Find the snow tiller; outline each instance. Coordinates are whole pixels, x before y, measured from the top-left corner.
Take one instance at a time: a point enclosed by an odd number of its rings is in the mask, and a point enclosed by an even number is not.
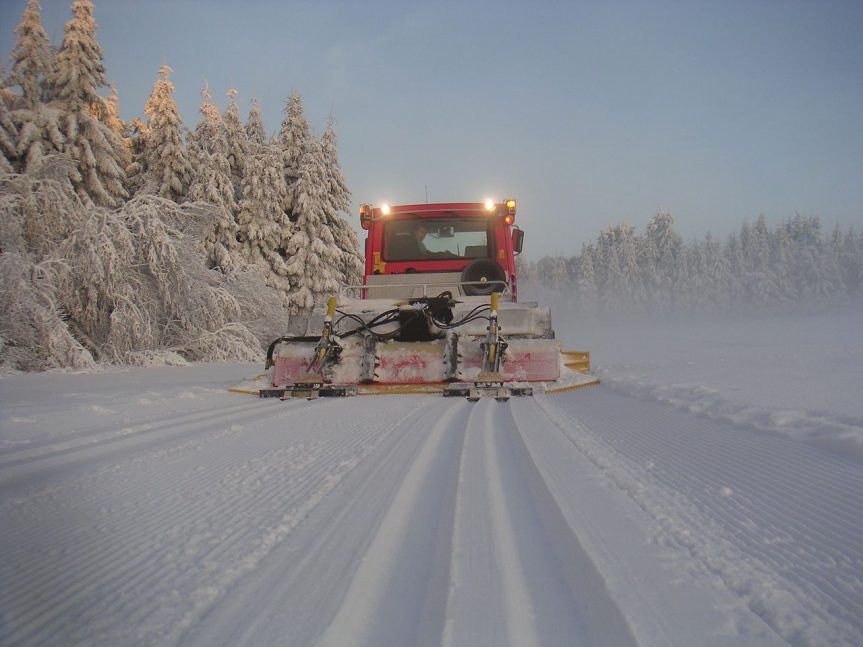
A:
[[[554,337],[549,309],[517,301],[515,255],[521,252],[524,234],[515,224],[516,200],[501,202],[360,207],[361,225],[368,233],[365,243],[366,266],[362,285],[345,287],[339,297],[331,296],[326,309],[290,318],[286,335],[275,340],[267,351],[267,368],[271,368],[269,388],[259,390],[260,397],[309,398],[375,393],[433,393],[477,399],[488,395],[503,401],[514,395],[532,395],[535,387],[560,384],[562,371],[581,374],[589,368],[588,353],[562,352]]]

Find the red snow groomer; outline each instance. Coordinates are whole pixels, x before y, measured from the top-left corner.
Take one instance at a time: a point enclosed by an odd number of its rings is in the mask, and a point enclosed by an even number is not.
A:
[[[554,337],[549,309],[518,302],[515,255],[521,252],[525,233],[516,226],[516,200],[499,202],[427,204],[360,208],[361,227],[367,231],[363,285],[345,287],[339,297],[330,297],[327,309],[290,318],[287,334],[271,343],[267,356],[271,387],[260,391],[261,397],[306,397],[354,395],[358,393],[429,392],[470,397],[473,401],[487,394],[500,399],[533,393],[533,383],[556,382],[560,377],[563,355]],[[567,359],[584,369],[590,358],[586,353],[567,354]]]

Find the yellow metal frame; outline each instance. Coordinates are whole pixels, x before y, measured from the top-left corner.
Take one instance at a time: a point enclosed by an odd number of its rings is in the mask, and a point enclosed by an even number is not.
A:
[[[587,374],[590,372],[590,353],[586,351],[560,351],[563,357],[564,365],[568,368],[578,373]]]

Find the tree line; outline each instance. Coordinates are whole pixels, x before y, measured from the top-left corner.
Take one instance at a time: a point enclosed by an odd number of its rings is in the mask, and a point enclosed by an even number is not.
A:
[[[722,241],[709,234],[686,243],[674,229],[674,220],[669,212],[658,212],[648,223],[643,235],[637,234],[634,227],[625,223],[609,227],[574,256],[547,256],[536,262],[521,262],[523,281],[573,293],[584,310],[595,312],[656,315],[685,312],[722,313],[758,310],[786,310],[859,303],[863,297],[863,232],[835,227],[830,234],[824,234],[819,217],[797,215],[782,221],[771,229],[762,214],[753,224],[745,221],[739,230]]]
[[[15,31],[16,39],[0,88],[0,347],[5,364],[22,369],[89,365],[102,361],[125,363],[181,362],[190,359],[247,359],[261,355],[261,342],[279,333],[286,314],[308,311],[344,284],[358,284],[363,266],[356,235],[344,217],[351,198],[339,164],[332,118],[320,136],[313,132],[296,91],[286,100],[280,131],[268,138],[258,104],[253,100],[245,124],[231,88],[226,109],[221,112],[204,83],[199,121],[193,131],[185,129],[176,106],[170,66],[162,65],[141,116],[125,123],[120,117],[118,93],[108,83],[91,0],[74,0],[60,46],[50,43],[42,23],[39,1],[28,0]]]

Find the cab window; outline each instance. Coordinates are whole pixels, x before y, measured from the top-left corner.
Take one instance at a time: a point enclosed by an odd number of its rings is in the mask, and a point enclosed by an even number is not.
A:
[[[490,220],[485,218],[459,218],[449,219],[438,218],[422,220],[396,220],[385,223],[383,227],[383,259],[389,261],[449,260],[458,259],[489,258],[491,249]]]

